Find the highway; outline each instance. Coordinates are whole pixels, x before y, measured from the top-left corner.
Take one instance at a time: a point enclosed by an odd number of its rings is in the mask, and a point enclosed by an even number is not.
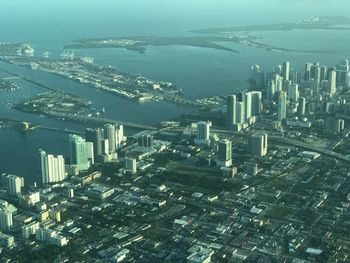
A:
[[[333,150],[339,145],[343,142],[344,138],[349,136],[350,132],[350,128],[345,128],[347,129],[344,129],[340,135],[342,136],[328,147],[329,150]]]
[[[325,148],[314,146],[309,144],[294,140],[280,137],[269,134],[268,140],[276,142],[287,145],[289,145],[301,148],[307,150],[312,151],[329,156],[330,157],[346,162],[350,163],[350,158],[347,157],[341,154],[337,153],[333,151],[342,141],[344,137],[348,136],[350,133],[350,128],[348,128],[343,131],[341,135],[342,137],[327,148]],[[212,130],[212,131],[218,133],[234,135],[234,134],[238,134],[242,136],[245,136],[245,134],[237,133],[229,130],[213,129]]]
[[[84,135],[86,135],[84,134],[86,133],[77,131],[66,129],[56,128],[52,127],[40,126],[37,128],[39,129],[51,131],[60,132],[69,134]]]
[[[4,80],[9,80],[20,79],[20,77],[7,77],[3,78],[0,79]]]
[[[347,157],[343,155],[332,151],[328,149],[323,148],[311,145],[301,142],[285,138],[283,138],[275,136],[269,136],[268,140],[284,144],[289,145],[316,152],[342,161],[350,163],[350,158]]]
[[[49,116],[66,120],[79,122],[84,123],[94,123],[103,125],[106,124],[117,124],[122,125],[125,127],[140,129],[145,130],[153,130],[155,131],[159,129],[157,127],[141,124],[116,120],[112,119],[96,117],[90,116],[92,117],[79,116],[69,115],[60,113],[52,112],[53,113],[48,113]]]

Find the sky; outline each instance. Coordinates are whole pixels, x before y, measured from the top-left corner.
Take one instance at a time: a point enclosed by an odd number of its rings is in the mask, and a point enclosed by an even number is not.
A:
[[[348,15],[350,8],[350,0],[0,0],[0,36],[6,40],[22,37],[28,39],[32,35],[41,35],[50,34],[54,37],[53,32],[60,30],[59,35],[77,35],[77,37],[90,37],[112,35],[121,35],[160,34],[177,35],[188,30],[215,27],[233,26],[251,24],[259,24],[283,22],[293,19],[305,18],[309,16],[330,15]]]

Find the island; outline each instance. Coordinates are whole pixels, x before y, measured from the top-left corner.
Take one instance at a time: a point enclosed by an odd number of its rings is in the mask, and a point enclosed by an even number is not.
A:
[[[242,35],[228,35],[206,36],[163,37],[131,37],[117,38],[95,39],[88,39],[76,40],[71,44],[65,46],[65,49],[79,49],[102,48],[124,48],[142,53],[146,51],[147,46],[169,46],[173,45],[184,46],[189,46],[203,48],[208,48],[225,51],[236,53],[238,53],[238,51],[232,48],[224,46],[224,44],[236,43],[263,49],[270,51],[293,51],[295,50],[274,46],[260,42],[257,37],[244,34]]]
[[[16,109],[24,112],[28,112],[47,116],[64,118],[66,116],[88,115],[91,114],[92,102],[86,100],[82,98],[66,93],[59,92],[50,91],[39,94],[38,96],[22,102],[13,106]]]

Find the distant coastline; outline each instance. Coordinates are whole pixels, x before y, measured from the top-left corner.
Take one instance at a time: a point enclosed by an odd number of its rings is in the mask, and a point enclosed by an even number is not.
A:
[[[257,25],[249,25],[230,27],[212,28],[193,30],[189,31],[192,33],[205,34],[226,34],[239,32],[243,32],[276,31],[281,31],[304,30],[313,30],[317,29],[322,30],[350,30],[350,18],[342,16],[325,16],[323,17],[314,17],[308,18],[301,20],[292,21],[284,23],[273,24]]]
[[[76,40],[63,47],[66,49],[84,49],[117,48],[124,48],[128,50],[144,53],[148,46],[189,46],[201,48],[208,48],[236,53],[238,53],[238,51],[230,47],[225,46],[224,43],[231,43],[243,45],[259,49],[263,49],[269,52],[289,52],[312,53],[328,53],[331,51],[317,50],[298,50],[285,47],[281,47],[262,42],[259,38],[250,34],[252,32],[281,31],[304,30],[350,30],[350,18],[339,16],[334,17],[314,17],[285,23],[261,25],[249,25],[233,27],[201,29],[189,31],[192,33],[201,34],[196,36],[176,37],[146,37],[142,36],[138,37],[100,38],[93,38]]]

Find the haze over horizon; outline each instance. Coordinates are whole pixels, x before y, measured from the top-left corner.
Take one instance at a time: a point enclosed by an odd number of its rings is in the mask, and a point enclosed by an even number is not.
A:
[[[189,30],[214,27],[223,27],[240,25],[285,22],[289,20],[299,19],[311,16],[338,15],[347,15],[350,8],[350,1],[342,0],[312,0],[308,1],[300,0],[239,0],[235,1],[225,0],[193,0],[189,1],[181,0],[174,1],[170,0],[159,0],[139,1],[121,0],[117,1],[107,0],[96,1],[90,0],[64,0],[58,1],[36,0],[34,6],[31,1],[19,0],[14,1],[4,0],[0,12],[0,23],[4,26],[0,27],[0,33],[6,41],[18,41],[31,40],[31,35],[43,34],[55,38],[55,30],[65,31],[68,38],[81,37],[95,37],[96,32],[100,32],[100,36],[113,35],[138,35],[142,34],[149,35],[177,35]]]

